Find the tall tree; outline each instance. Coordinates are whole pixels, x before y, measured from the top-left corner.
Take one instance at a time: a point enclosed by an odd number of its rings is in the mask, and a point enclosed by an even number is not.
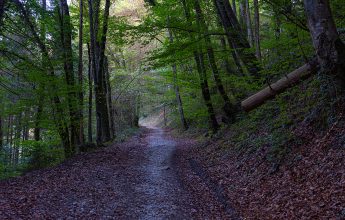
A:
[[[216,84],[218,91],[222,98],[224,102],[223,110],[228,118],[231,122],[234,118],[234,112],[235,114],[234,107],[231,103],[229,98],[224,88],[222,80],[216,63],[216,59],[214,53],[211,40],[208,32],[208,28],[205,21],[199,1],[200,0],[194,0],[194,5],[197,18],[197,22],[201,31],[204,32],[204,38],[208,57],[210,65]]]
[[[3,149],[3,138],[4,134],[3,129],[3,118],[1,108],[0,111],[0,154]]]
[[[218,16],[219,16],[229,42],[229,44],[232,44],[240,56],[243,62],[246,66],[251,74],[257,78],[259,77],[259,72],[261,69],[258,64],[258,61],[254,53],[250,51],[245,51],[245,49],[249,49],[250,45],[245,34],[244,34],[236,17],[234,14],[232,9],[228,1],[222,0],[214,0],[215,6],[217,10]]]
[[[193,53],[195,61],[197,68],[198,76],[199,74],[200,85],[202,93],[203,99],[207,108],[209,121],[209,125],[213,132],[215,132],[219,129],[219,125],[217,121],[214,109],[211,98],[211,94],[210,94],[208,82],[206,69],[204,61],[204,56],[202,52],[202,48],[199,44],[198,49],[193,51]],[[189,9],[187,5],[186,0],[182,0],[182,3],[186,19],[189,26],[192,26],[191,17]],[[192,42],[196,41],[195,40],[193,35],[190,31],[189,33],[189,37]]]
[[[234,12],[235,16],[237,16],[236,2],[236,0],[232,0],[232,8]]]
[[[103,25],[102,30],[100,34],[100,39],[98,38],[99,20],[100,0],[94,1],[88,0],[89,4],[90,31],[91,51],[92,63],[92,67],[94,79],[95,96],[96,106],[97,132],[97,143],[100,144],[111,140],[110,130],[109,123],[109,118],[107,104],[106,91],[104,79],[104,72],[105,48],[107,37],[108,23],[110,3],[110,0],[106,0],[105,5],[103,20]]]
[[[249,2],[249,0],[245,0],[246,9],[245,14],[246,26],[247,30],[248,40],[251,46],[255,45],[254,44],[253,30],[252,25],[251,16],[251,12]]]
[[[43,112],[44,96],[45,98],[43,91],[41,90],[44,90],[44,84],[42,81],[40,84],[39,82],[38,89],[39,97],[37,109],[36,114],[35,124],[34,131],[34,140],[39,141],[40,141],[41,137],[40,132],[41,134],[41,129],[40,125],[42,117]],[[44,43],[46,40],[46,26],[44,20],[47,8],[46,0],[42,0],[42,6],[41,25],[41,38]],[[42,67],[44,64],[44,57],[42,57]]]
[[[178,106],[181,123],[182,124],[184,129],[187,130],[189,126],[185,118],[182,101],[180,94],[180,91],[177,79],[177,67],[175,63],[172,64],[173,77],[173,81],[175,93],[176,101]],[[173,44],[174,42],[174,37],[171,29],[168,28],[168,35],[170,43]],[[168,16],[168,27],[170,18]]]
[[[89,91],[88,98],[88,142],[91,143],[93,142],[92,133],[92,115],[93,97],[93,92],[92,67],[92,60],[90,52],[90,45],[88,42],[87,46],[88,56],[88,87]]]
[[[0,0],[0,29],[1,31],[2,21],[4,16],[6,3],[7,3],[7,0]]]
[[[316,1],[312,0],[304,0],[304,4],[311,36],[312,40],[316,53],[318,61],[323,71],[327,73],[336,72],[338,80],[337,81],[344,86],[345,78],[345,46],[340,38],[331,12],[329,0],[320,0]]]
[[[108,108],[109,126],[111,130],[111,137],[114,138],[115,136],[115,122],[113,106],[112,99],[112,93],[110,81],[109,66],[108,60],[107,56],[105,56],[104,67],[105,75],[104,73],[105,80],[104,78],[106,88],[107,104]]]
[[[72,27],[70,19],[69,7],[66,0],[60,0],[60,8],[61,36],[63,52],[64,68],[66,84],[68,85],[68,102],[70,118],[71,123],[70,128],[71,151],[70,154],[73,155],[76,149],[76,146],[80,144],[80,139],[79,124],[81,120],[79,113],[79,105],[77,93],[75,91],[76,84],[75,81],[73,63],[72,38]]]
[[[253,0],[254,6],[254,31],[255,29],[254,33],[255,33],[254,35],[256,52],[256,56],[259,60],[260,62],[261,58],[261,54],[260,41],[260,22],[259,5],[258,0]]]
[[[79,127],[79,131],[80,133],[78,137],[79,137],[79,144],[83,144],[84,142],[84,130],[83,111],[84,102],[83,87],[83,6],[84,8],[83,0],[80,0],[79,3],[79,46],[78,50],[79,54],[78,71],[79,92],[79,107],[80,105],[79,112],[79,120],[80,118]]]

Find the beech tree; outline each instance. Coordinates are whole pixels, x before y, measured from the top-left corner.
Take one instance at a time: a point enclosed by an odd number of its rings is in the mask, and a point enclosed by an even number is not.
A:
[[[342,84],[344,84],[345,76],[345,46],[340,38],[334,21],[331,13],[330,4],[328,0],[315,1],[309,0],[304,0],[304,4],[308,22],[308,25],[312,39],[313,44],[318,61],[323,71],[327,73],[334,72],[338,79],[338,81],[342,81]]]

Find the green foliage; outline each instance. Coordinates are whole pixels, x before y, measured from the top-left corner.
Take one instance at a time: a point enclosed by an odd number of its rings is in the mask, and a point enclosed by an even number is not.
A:
[[[117,133],[117,138],[116,136],[115,142],[123,142],[127,140],[129,138],[138,133],[139,129],[140,128],[130,127],[132,128],[125,129],[120,132]]]
[[[57,147],[52,147],[52,143],[41,141],[24,141],[23,143],[22,141],[23,152],[25,152],[24,158],[25,156],[27,159],[27,170],[33,170],[52,166],[56,165],[60,163],[64,160],[64,152],[63,148],[59,146]]]

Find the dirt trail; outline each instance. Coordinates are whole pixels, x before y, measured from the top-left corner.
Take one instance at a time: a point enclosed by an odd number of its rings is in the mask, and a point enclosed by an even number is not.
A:
[[[210,201],[200,201],[199,195],[194,195],[181,183],[180,178],[177,174],[181,170],[175,160],[176,142],[169,138],[162,129],[145,129],[141,134],[121,144],[77,156],[56,167],[32,172],[20,177],[0,182],[0,219],[128,219],[176,219],[211,218],[215,216],[208,211],[208,207],[220,206]]]
[[[189,198],[187,197],[188,193],[184,192],[182,189],[172,165],[172,158],[175,151],[176,143],[163,137],[163,130],[157,128],[152,130],[152,131],[146,139],[148,145],[146,151],[144,151],[145,158],[144,162],[139,164],[137,172],[144,176],[144,180],[138,185],[135,192],[138,198],[142,198],[144,207],[143,211],[144,215],[139,217],[143,219],[164,218],[170,217],[179,219],[184,218],[190,218],[189,213],[192,207],[187,208]]]

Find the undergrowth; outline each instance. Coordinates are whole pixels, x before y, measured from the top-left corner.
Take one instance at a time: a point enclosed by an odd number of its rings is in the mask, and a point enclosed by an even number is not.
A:
[[[229,138],[233,146],[238,150],[245,150],[250,152],[254,152],[263,147],[268,147],[268,152],[266,158],[268,161],[276,164],[282,163],[293,147],[303,146],[304,142],[293,133],[302,123],[306,124],[320,133],[325,132],[330,125],[335,122],[337,117],[336,110],[339,97],[335,96],[331,97],[321,86],[320,76],[316,76],[311,79],[279,95],[275,98],[252,112],[241,115],[237,123],[230,125],[231,134]],[[330,92],[331,82],[327,83],[323,82],[322,85],[330,85],[326,90]]]

